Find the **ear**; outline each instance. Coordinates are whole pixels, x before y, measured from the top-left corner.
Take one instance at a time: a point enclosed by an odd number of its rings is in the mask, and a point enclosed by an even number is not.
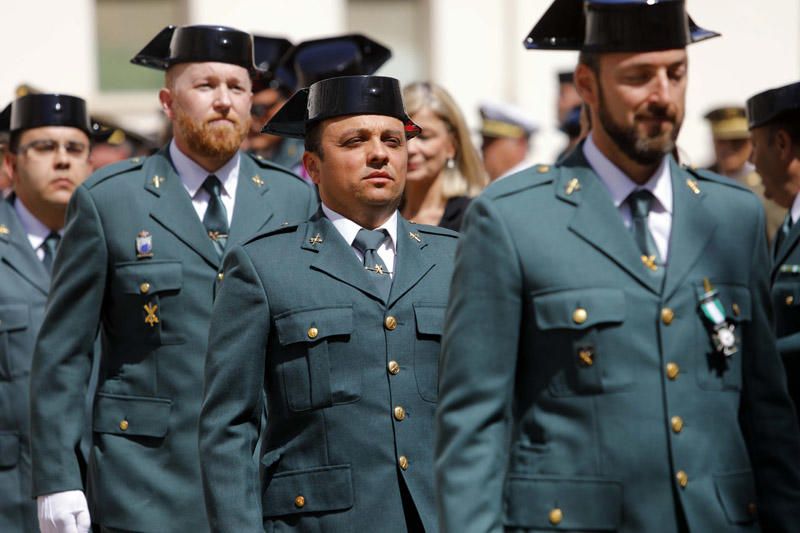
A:
[[[2,162],[3,170],[9,177],[12,187],[16,184],[17,179],[17,155],[13,153],[6,151]]]
[[[160,104],[168,119],[174,120],[175,116],[173,105],[173,95],[171,94],[171,90],[165,87],[166,88],[161,88],[158,94]]]
[[[303,166],[314,184],[319,185],[320,179],[319,180],[320,168],[320,160],[318,155],[308,151],[305,151],[302,158]]]
[[[579,63],[576,68],[574,76],[574,82],[577,90],[584,102],[595,109],[599,100],[598,89],[598,81],[594,72],[586,64]]]
[[[794,158],[794,148],[791,137],[787,131],[783,129],[778,129],[775,135],[774,141],[780,157],[784,161],[788,161]]]

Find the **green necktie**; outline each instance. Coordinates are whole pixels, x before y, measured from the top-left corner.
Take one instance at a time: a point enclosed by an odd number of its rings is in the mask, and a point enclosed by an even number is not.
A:
[[[202,222],[220,257],[223,255],[228,235],[229,229],[226,209],[221,198],[221,185],[220,180],[213,174],[207,177],[202,186],[208,192],[209,196],[208,205]]]
[[[45,239],[41,246],[44,253],[42,261],[45,267],[49,273],[52,273],[53,264],[61,237],[57,232],[51,232]]]
[[[390,292],[392,281],[388,268],[376,251],[388,236],[387,230],[374,230],[360,229],[353,243],[353,247],[357,249],[363,255],[364,261],[364,266],[370,277],[377,287],[384,301],[387,300]]]
[[[778,253],[783,242],[785,241],[789,234],[792,226],[792,222],[791,213],[789,212],[786,216],[777,233],[776,237],[774,250],[776,257]]]
[[[648,226],[648,218],[654,197],[650,191],[646,189],[640,189],[631,193],[626,200],[630,207],[632,218],[632,230],[634,238],[641,253],[641,259],[643,264],[651,274],[659,279],[663,279],[664,273],[664,264],[661,258],[653,237]]]

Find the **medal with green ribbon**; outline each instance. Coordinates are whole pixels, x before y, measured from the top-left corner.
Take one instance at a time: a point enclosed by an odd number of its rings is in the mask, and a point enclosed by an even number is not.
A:
[[[704,278],[704,292],[699,301],[699,305],[711,328],[711,339],[717,352],[721,353],[727,357],[731,356],[738,351],[736,344],[735,329],[735,325],[727,321],[724,308],[718,297],[718,291],[713,288],[708,278]]]

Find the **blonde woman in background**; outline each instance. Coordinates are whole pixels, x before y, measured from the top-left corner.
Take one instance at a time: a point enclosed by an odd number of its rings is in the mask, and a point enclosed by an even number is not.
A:
[[[488,182],[477,151],[471,141],[468,128],[461,112],[452,98],[442,87],[428,82],[416,82],[404,87],[403,97],[407,112],[414,122],[422,127],[422,134],[408,142],[408,169],[404,200],[401,211],[404,218],[420,223],[436,225],[458,231],[465,211],[472,197],[478,194]]]

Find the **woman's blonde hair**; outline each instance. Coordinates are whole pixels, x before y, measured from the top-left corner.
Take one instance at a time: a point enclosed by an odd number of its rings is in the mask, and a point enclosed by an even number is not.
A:
[[[430,110],[445,123],[451,135],[455,148],[455,165],[453,169],[444,168],[440,176],[442,183],[442,194],[445,199],[458,196],[475,196],[487,185],[488,179],[477,151],[472,143],[466,122],[456,103],[447,91],[438,85],[428,82],[414,82],[403,88],[403,99],[407,114],[411,116],[426,108]]]

